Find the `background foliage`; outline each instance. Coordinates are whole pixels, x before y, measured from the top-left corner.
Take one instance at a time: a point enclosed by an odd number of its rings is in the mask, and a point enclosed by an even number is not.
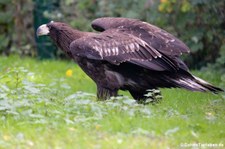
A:
[[[60,1],[60,9],[53,11],[48,11],[51,6],[44,11],[43,12],[44,16],[52,20],[56,20],[63,21],[81,30],[91,30],[90,24],[92,20],[98,17],[108,16],[137,18],[154,24],[172,33],[184,41],[190,48],[192,52],[190,56],[184,56],[184,59],[191,68],[200,68],[210,63],[210,67],[218,69],[219,68],[223,73],[225,66],[225,37],[224,39],[225,31],[225,1],[217,0],[135,0],[125,0],[127,1],[113,0],[67,0],[63,1]],[[11,53],[18,53],[21,55],[27,55],[36,56],[35,43],[32,14],[35,4],[35,2],[31,0],[0,0],[0,53],[8,55]],[[58,52],[57,57],[61,57],[62,53]]]
[[[33,8],[32,0],[1,0],[0,3],[0,53],[5,55],[9,55],[11,53],[17,53],[21,55],[35,55],[35,49],[34,51],[35,44],[34,37],[33,22],[33,18],[32,14]]]

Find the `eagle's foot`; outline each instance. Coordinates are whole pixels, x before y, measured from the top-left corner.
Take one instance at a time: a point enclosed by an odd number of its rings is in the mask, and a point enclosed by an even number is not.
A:
[[[144,94],[145,98],[146,99],[139,101],[144,104],[150,104],[148,103],[154,104],[158,103],[162,100],[163,96],[161,95],[161,91],[157,89],[148,89],[146,94]]]
[[[157,103],[162,100],[162,96],[160,90],[156,89],[150,89],[143,91],[139,91],[129,90],[129,91],[134,99],[138,102],[136,103],[145,104],[149,104],[149,103],[153,104]]]

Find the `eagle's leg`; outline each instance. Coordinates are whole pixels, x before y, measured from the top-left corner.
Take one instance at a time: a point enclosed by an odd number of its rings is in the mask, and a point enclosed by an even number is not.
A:
[[[154,89],[150,89],[152,90],[143,91],[139,91],[129,90],[130,93],[135,100],[139,103],[145,103],[143,104],[150,103],[155,103],[159,102],[162,98],[160,90]]]
[[[115,90],[105,88],[100,86],[97,86],[97,98],[100,100],[105,100],[109,99],[109,98],[114,96],[114,97],[118,95],[118,89],[113,89]]]
[[[135,100],[140,101],[141,101],[146,99],[147,98],[143,95],[147,93],[145,92],[136,91],[132,90],[129,90],[130,93]]]

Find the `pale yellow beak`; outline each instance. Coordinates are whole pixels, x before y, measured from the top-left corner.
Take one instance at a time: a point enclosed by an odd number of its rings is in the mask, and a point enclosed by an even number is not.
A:
[[[46,24],[42,24],[44,25],[39,26],[36,32],[36,35],[39,36],[48,35],[50,32],[48,26]]]

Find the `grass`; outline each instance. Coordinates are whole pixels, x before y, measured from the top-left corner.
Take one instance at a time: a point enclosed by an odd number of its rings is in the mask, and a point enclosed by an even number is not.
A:
[[[225,97],[224,93],[217,95],[205,93],[192,92],[180,89],[162,89],[163,99],[159,104],[153,105],[146,105],[138,104],[130,97],[128,93],[120,92],[128,96],[115,98],[107,101],[97,101],[95,96],[96,88],[93,82],[83,73],[79,67],[72,62],[58,61],[42,61],[26,58],[20,58],[15,55],[10,57],[0,57],[0,143],[0,148],[64,148],[75,148],[114,149],[123,148],[127,149],[146,148],[183,148],[192,148],[191,146],[202,144],[202,146],[211,144],[220,145],[215,148],[223,148],[225,145]],[[224,83],[219,75],[199,72],[193,72],[199,76],[215,84],[219,84],[224,88]],[[66,71],[71,69],[73,73],[70,77],[66,75]]]

